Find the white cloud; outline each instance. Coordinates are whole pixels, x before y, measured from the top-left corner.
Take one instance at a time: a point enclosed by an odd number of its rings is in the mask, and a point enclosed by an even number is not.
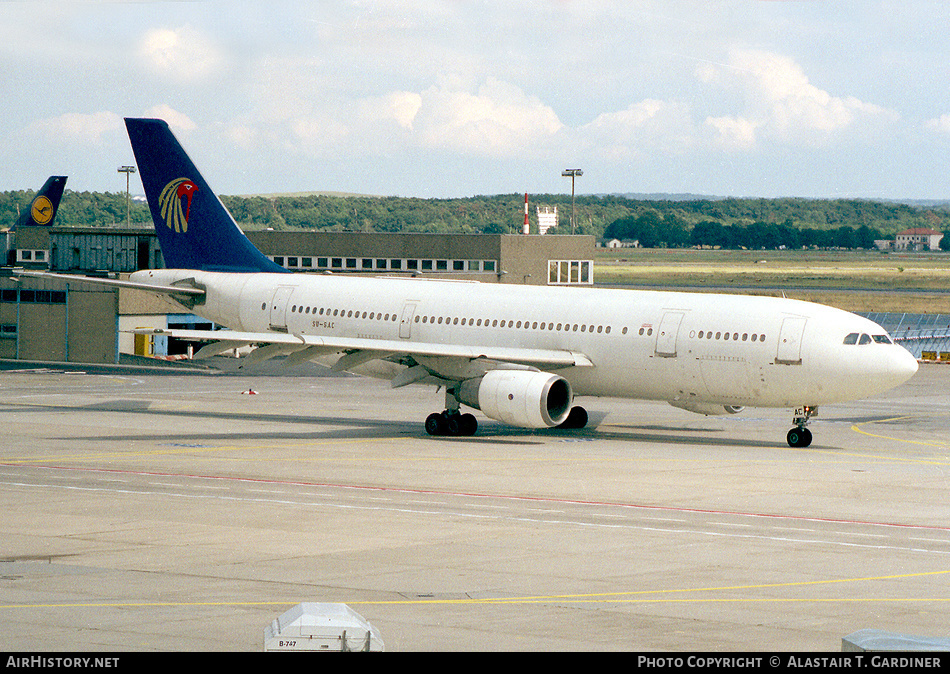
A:
[[[29,125],[27,131],[33,135],[44,136],[60,141],[85,144],[98,144],[102,142],[103,136],[115,131],[120,131],[124,128],[123,121],[119,115],[106,111],[102,111],[90,114],[76,113],[68,113],[55,117],[38,120]]]
[[[517,87],[494,78],[488,78],[475,93],[447,84],[432,87],[421,94],[421,104],[412,125],[426,147],[454,151],[482,156],[499,157],[515,155],[554,136],[563,126],[554,111],[535,97],[529,96]]]
[[[253,148],[254,144],[258,137],[258,133],[254,127],[248,124],[237,122],[233,122],[225,128],[224,133],[227,140],[236,146],[245,150],[249,150]]]
[[[376,117],[395,120],[399,126],[410,131],[413,129],[413,122],[422,105],[422,95],[411,92],[393,92],[379,99],[371,99],[363,102],[363,107],[367,110],[369,119]]]
[[[295,149],[322,155],[326,151],[340,146],[349,134],[349,127],[341,120],[326,116],[316,115],[307,115],[298,117],[290,121],[290,127],[296,142]]]
[[[894,112],[851,96],[837,97],[811,83],[801,67],[791,58],[771,52],[747,49],[735,49],[730,54],[727,64],[705,63],[696,70],[699,80],[738,91],[746,108],[734,115],[708,118],[705,123],[718,131],[720,140],[724,144],[751,149],[757,141],[769,138],[785,143],[797,143],[815,146],[825,145],[846,132],[868,133],[896,120],[900,117]]]
[[[623,111],[600,114],[590,123],[580,129],[581,136],[592,146],[601,148],[600,152],[605,158],[622,159],[654,154],[658,152],[665,154],[680,154],[693,146],[693,124],[688,107],[684,103],[647,99],[631,105]]]
[[[751,120],[737,117],[724,116],[706,118],[705,125],[714,132],[712,141],[715,146],[726,151],[745,151],[753,149],[755,145],[757,124]]]
[[[166,104],[161,104],[150,108],[146,112],[146,116],[161,119],[167,122],[173,130],[183,132],[189,132],[194,130],[198,127],[188,116],[172,108]]]
[[[950,135],[950,114],[945,114],[940,117],[928,120],[926,124],[927,128],[942,134]]]
[[[220,74],[226,63],[224,52],[219,48],[211,37],[189,25],[173,29],[154,29],[147,32],[142,38],[138,46],[137,54],[142,63],[151,70],[166,79],[176,82],[189,84],[204,80]]]
[[[262,127],[259,133],[252,131],[255,123],[247,119],[232,124],[242,129],[234,139],[242,145],[253,139],[260,142],[286,134],[293,137],[293,151],[323,156],[347,150],[351,156],[387,154],[413,147],[442,152],[457,152],[480,157],[509,157],[546,142],[564,128],[551,108],[514,86],[496,79],[488,79],[473,92],[460,78],[448,78],[422,92],[399,91],[353,99],[321,95],[279,97],[279,104],[266,96],[259,101],[259,115],[252,116]],[[285,88],[286,75],[265,87],[271,92]],[[287,105],[287,100],[297,100],[297,107]]]

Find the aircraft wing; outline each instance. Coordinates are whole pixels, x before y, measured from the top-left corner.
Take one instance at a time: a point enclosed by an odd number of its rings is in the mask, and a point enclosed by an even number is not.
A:
[[[428,363],[426,369],[433,374],[447,376],[446,370],[457,371],[459,362],[488,361],[555,369],[570,367],[592,367],[593,363],[582,353],[564,350],[426,343],[411,341],[274,333],[245,332],[225,330],[135,329],[134,334],[159,335],[187,340],[213,342],[197,352],[196,358],[209,356],[233,348],[256,344],[261,345],[248,357],[253,361],[286,354],[291,361],[302,362],[316,356],[345,352],[333,369],[344,370],[370,360],[398,356],[410,356],[418,361]],[[450,367],[438,367],[440,362],[448,362]]]

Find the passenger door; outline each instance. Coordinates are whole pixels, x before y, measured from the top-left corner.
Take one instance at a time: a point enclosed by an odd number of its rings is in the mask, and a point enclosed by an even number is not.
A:
[[[664,314],[658,329],[657,334],[655,350],[655,355],[660,357],[673,358],[677,357],[677,340],[679,329],[684,313],[671,311]]]
[[[409,339],[411,336],[411,326],[413,321],[416,308],[416,302],[407,302],[402,309],[399,328],[399,336],[403,339]]]
[[[286,332],[287,326],[286,313],[290,298],[295,289],[293,286],[279,286],[275,292],[271,301],[270,316],[269,321],[270,325],[270,329]]]
[[[775,363],[779,364],[792,365],[802,365],[801,348],[804,330],[807,319],[802,317],[788,317],[783,320],[780,332]]]

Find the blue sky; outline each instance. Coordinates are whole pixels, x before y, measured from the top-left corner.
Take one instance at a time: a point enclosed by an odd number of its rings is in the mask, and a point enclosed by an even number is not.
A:
[[[328,191],[423,197],[453,197],[506,193],[557,193],[571,190],[562,168],[583,168],[577,193],[656,192],[775,197],[949,198],[950,194],[950,3],[914,0],[850,2],[738,0],[727,1],[407,0],[330,2],[186,2],[0,1],[0,160],[0,189],[37,189],[49,174],[66,174],[73,190],[124,191],[125,179],[115,168],[133,161],[121,118],[129,115],[166,118],[213,187],[222,194]]]

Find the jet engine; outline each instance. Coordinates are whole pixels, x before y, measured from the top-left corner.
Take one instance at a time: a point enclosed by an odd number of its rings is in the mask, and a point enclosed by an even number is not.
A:
[[[519,427],[534,428],[554,427],[565,421],[571,409],[573,394],[569,381],[557,375],[538,371],[498,369],[490,371],[480,378],[464,381],[456,394],[460,402],[480,410],[490,418]]]
[[[691,412],[708,416],[724,415],[729,414],[736,414],[745,409],[741,406],[720,405],[709,403],[704,403],[685,401],[669,401],[672,406]]]

